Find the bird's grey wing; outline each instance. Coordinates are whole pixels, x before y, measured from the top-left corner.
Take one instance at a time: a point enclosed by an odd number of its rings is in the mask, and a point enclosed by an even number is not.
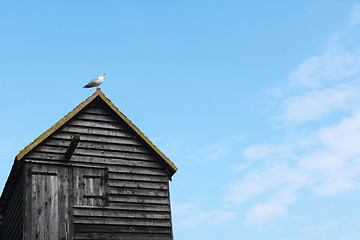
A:
[[[98,76],[97,78],[92,79],[88,84],[96,84],[99,80]]]
[[[95,78],[91,80],[88,84],[83,87],[86,88],[97,86],[98,80],[100,79],[97,78]]]

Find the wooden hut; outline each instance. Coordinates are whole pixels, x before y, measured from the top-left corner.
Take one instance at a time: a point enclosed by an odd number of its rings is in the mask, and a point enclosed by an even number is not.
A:
[[[111,102],[99,88],[96,92],[25,148],[17,155],[0,200],[0,240],[23,239],[27,240],[110,239],[149,239],[164,240],[173,239],[169,190],[169,181],[178,168],[119,110]]]

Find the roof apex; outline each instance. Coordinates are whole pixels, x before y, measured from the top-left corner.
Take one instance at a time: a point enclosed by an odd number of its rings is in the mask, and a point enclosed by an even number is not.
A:
[[[99,96],[121,119],[125,121],[128,125],[132,129],[152,148],[165,162],[172,169],[174,174],[178,169],[170,159],[165,156],[139,129],[109,100],[101,90],[99,87],[94,93],[65,116],[46,131],[37,138],[31,143],[22,150],[19,153],[16,157],[17,160],[20,160],[28,153],[43,141],[67,122],[97,97]]]

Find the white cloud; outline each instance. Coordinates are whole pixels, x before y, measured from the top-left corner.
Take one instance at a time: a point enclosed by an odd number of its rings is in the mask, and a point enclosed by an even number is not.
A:
[[[312,193],[317,197],[325,195],[336,195],[355,190],[360,188],[360,113],[358,109],[360,105],[360,56],[359,47],[355,46],[350,49],[345,49],[341,44],[341,33],[333,35],[325,51],[317,56],[310,57],[302,63],[289,75],[290,85],[275,88],[271,93],[278,101],[281,114],[276,114],[277,126],[285,126],[278,128],[278,134],[284,138],[278,143],[255,144],[246,148],[241,155],[249,160],[243,162],[237,166],[241,171],[234,171],[234,175],[241,173],[240,179],[231,183],[228,192],[224,197],[225,202],[238,206],[251,206],[246,210],[245,222],[249,224],[261,224],[287,215],[290,206],[302,197],[304,191]],[[352,17],[353,24],[360,24],[359,4]],[[245,164],[255,159],[262,159],[252,164]]]
[[[225,200],[236,204],[240,204],[256,197],[260,195],[268,194],[285,191],[294,191],[300,186],[306,185],[308,180],[306,178],[301,172],[294,168],[289,167],[286,163],[274,163],[266,168],[262,170],[253,170],[245,174],[242,179],[232,184],[229,188],[229,192],[224,198]]]
[[[285,217],[289,211],[289,207],[303,197],[304,192],[311,193],[316,197],[320,198],[325,195],[336,195],[355,190],[360,188],[360,111],[355,110],[360,107],[360,51],[358,45],[347,48],[341,44],[341,33],[336,33],[331,38],[324,52],[306,59],[287,77],[291,83],[287,86],[276,87],[270,92],[278,100],[277,105],[280,109],[280,115],[274,112],[270,118],[276,118],[280,143],[267,142],[263,139],[258,143],[248,146],[242,153],[241,163],[232,165],[231,169],[235,179],[228,184],[228,190],[222,199],[232,211],[222,208],[215,208],[208,210],[203,210],[200,204],[189,203],[178,207],[174,214],[177,223],[185,227],[196,227],[202,225],[216,225],[223,224],[232,219],[237,215],[244,216],[245,223],[253,225],[263,224],[278,218]],[[216,144],[204,147],[193,153],[189,158],[201,161],[209,161],[219,160],[229,156],[229,152],[233,146],[227,143],[221,142]],[[359,4],[351,17],[352,27],[360,23]]]
[[[360,22],[360,4],[355,4],[353,7],[352,12],[350,16],[349,25],[350,28],[352,28],[359,24]]]
[[[249,209],[246,214],[246,218],[245,222],[249,224],[256,224],[266,222],[275,218],[281,217],[286,215],[288,205],[293,203],[297,198],[292,189],[287,189],[285,188],[271,196],[266,202],[261,202],[256,204]]]
[[[327,83],[332,83],[338,81],[343,81],[347,78],[355,75],[360,72],[360,55],[359,51],[353,51],[349,52],[343,49],[337,42],[331,41],[326,51],[322,54],[318,56],[314,56],[309,58],[299,65],[297,69],[289,75],[289,78],[295,86],[305,87],[312,88],[318,88],[323,86]]]
[[[272,147],[269,145],[254,145],[250,146],[243,151],[243,156],[244,156],[251,159],[259,159],[264,158],[270,155],[272,151]]]
[[[250,224],[265,223],[273,219],[285,216],[288,211],[288,207],[297,200],[302,189],[306,188],[312,191],[316,196],[329,195],[334,195],[359,189],[360,163],[360,148],[358,143],[360,142],[360,112],[354,110],[354,114],[348,117],[344,118],[336,125],[323,127],[314,130],[315,133],[308,134],[315,139],[307,141],[315,144],[309,147],[305,151],[302,149],[302,139],[290,139],[295,142],[288,143],[289,139],[278,145],[272,145],[273,149],[287,147],[292,153],[277,151],[277,160],[263,162],[262,167],[254,169],[243,169],[242,176],[240,180],[233,182],[229,188],[229,192],[224,197],[225,201],[238,205],[251,202],[256,202],[246,211],[246,218],[245,222]],[[248,157],[253,157],[252,153]],[[253,149],[257,148],[256,144]]]
[[[335,88],[329,88],[318,90],[314,90],[302,95],[294,96],[289,96],[283,100],[283,105],[284,109],[283,118],[287,121],[291,123],[302,123],[320,118],[329,114],[336,110],[342,109],[341,110],[349,108],[355,102],[359,99],[359,92],[360,88],[357,86],[338,86]]]
[[[324,127],[318,130],[318,140],[322,148],[318,148],[299,161],[299,166],[316,180],[316,181],[312,188],[315,193],[320,195],[329,194],[336,194],[349,191],[358,188],[357,176],[360,176],[360,147],[358,143],[360,142],[360,114],[356,111],[352,116],[342,119],[337,125],[329,127]]]
[[[319,139],[323,142],[326,147],[330,148],[334,151],[340,153],[346,157],[350,157],[356,154],[360,153],[360,111],[355,111],[353,115],[349,117],[343,118],[338,125],[329,127],[325,127],[319,130]]]

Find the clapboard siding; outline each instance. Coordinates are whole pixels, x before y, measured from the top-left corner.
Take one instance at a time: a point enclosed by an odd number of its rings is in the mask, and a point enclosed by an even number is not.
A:
[[[122,131],[126,130],[118,124],[110,122],[110,123],[105,121],[101,122],[101,121],[93,121],[78,119],[76,120],[72,120],[68,122],[68,126],[75,127],[85,127],[102,129],[111,130],[124,130]]]
[[[169,194],[167,190],[165,191],[149,189],[132,188],[126,187],[128,188],[122,187],[120,188],[110,187],[109,192],[109,194],[114,195],[124,195],[143,196],[153,196],[169,198]]]
[[[168,179],[166,175],[154,175],[138,174],[132,173],[128,174],[124,173],[120,173],[117,171],[111,171],[109,168],[109,178],[112,180],[130,181],[143,182],[158,183],[162,183],[167,182]]]
[[[106,102],[99,97],[93,100],[53,131],[22,156],[24,167],[21,181],[17,181],[10,199],[7,203],[6,209],[2,210],[3,217],[2,226],[0,221],[0,233],[3,239],[23,239],[27,240],[44,239],[66,239],[87,240],[91,239],[172,240],[172,229],[169,187],[169,179],[176,170],[168,161],[141,133]],[[80,141],[72,150],[70,155],[65,156],[74,135],[80,135]]]
[[[81,113],[77,115],[77,119],[84,120],[88,120],[96,122],[96,121],[101,122],[116,123],[119,121],[112,116],[108,115],[101,115],[86,113]]]
[[[92,135],[82,134],[81,137],[81,142],[85,142],[96,143],[104,144],[111,143],[109,144],[129,145],[141,145],[141,143],[137,140],[139,139],[121,137],[101,136],[96,136]],[[54,139],[68,140],[70,143],[70,140],[73,136],[75,134],[71,133],[62,132],[58,131],[60,132],[55,132],[51,137]]]
[[[91,216],[96,217],[122,218],[145,219],[170,219],[170,215],[168,214],[163,214],[163,212],[156,211],[152,211],[140,212],[136,210],[120,210],[117,208],[94,208],[90,209],[88,208],[74,207],[74,216],[83,217]]]
[[[96,142],[87,142],[82,139],[82,141],[78,144],[77,148],[82,149],[107,150],[117,152],[121,152],[140,153],[144,153],[149,154],[149,152],[141,146],[125,145],[126,144],[119,145],[121,144],[113,144],[109,143],[105,144]],[[53,138],[51,138],[44,143],[45,146],[62,147],[66,148],[69,146],[70,140],[65,140]]]
[[[110,131],[107,129],[102,129],[90,127],[74,126],[69,125],[64,127],[63,126],[62,131],[65,133],[69,133],[84,134],[98,136],[96,135],[102,136],[107,135],[105,136],[117,137],[132,138],[136,138],[127,132],[122,130],[117,130],[113,129]]]
[[[170,206],[165,204],[166,205],[143,204],[145,203],[140,204],[128,203],[122,203],[124,204],[114,207],[107,207],[87,206],[75,206],[74,209],[78,209],[80,210],[82,209],[91,211],[89,210],[118,211],[139,211],[145,214],[148,212],[152,212],[161,213],[165,215],[170,214]]]
[[[93,239],[100,240],[107,240],[111,239],[118,240],[118,239],[125,240],[135,240],[133,239],[140,240],[165,240],[172,239],[170,234],[160,234],[144,233],[146,234],[138,233],[85,233],[81,232],[76,234],[76,239],[79,240],[95,240]],[[133,230],[136,231],[136,229]]]
[[[1,236],[0,239],[13,240],[22,239],[23,225],[23,179],[22,174],[19,174],[14,182],[13,181],[12,191],[7,202],[8,203],[3,212],[3,224],[1,232]]]
[[[163,182],[153,182],[141,181],[143,182],[128,180],[117,180],[117,179],[109,182],[109,186],[112,187],[119,187],[138,188],[156,190],[168,190],[168,184]]]
[[[166,235],[170,233],[171,233],[171,228],[167,227],[146,227],[146,228],[137,226],[133,226],[129,227],[130,226],[113,225],[109,224],[105,225],[101,224],[93,224],[92,227],[93,227],[92,232],[95,233],[105,233],[103,232],[110,233],[131,233],[136,232],[144,234],[146,233],[150,233],[154,234],[158,233],[160,234],[162,233]],[[79,236],[83,235],[81,234],[83,233],[87,233],[87,229],[86,224],[77,224],[76,229],[75,229]]]
[[[45,161],[49,164],[57,162],[66,162],[64,155],[74,134],[80,135],[80,141],[70,159],[70,163],[92,168],[107,169],[106,195],[103,189],[92,189],[97,183],[95,179],[87,181],[80,179],[85,174],[78,168],[73,168],[73,185],[75,190],[73,194],[74,198],[74,213],[73,217],[74,239],[91,239],[111,236],[115,234],[125,239],[130,236],[134,239],[156,239],[159,233],[160,239],[172,239],[172,233],[168,182],[169,177],[158,158],[140,138],[120,119],[112,114],[110,110],[100,103],[99,105],[94,104],[85,108],[68,122],[29,153],[26,159],[34,161]],[[98,192],[98,196],[89,196],[85,192],[94,193]],[[100,226],[95,232],[93,226]],[[97,180],[99,185],[101,180]]]
[[[172,234],[168,182],[168,176],[158,159],[128,126],[114,117],[111,112],[100,106],[92,103],[91,107],[87,107],[82,110],[80,115],[71,120],[68,125],[61,128],[58,134],[79,134],[81,140],[71,159],[72,162],[98,164],[107,168],[109,176],[108,186],[109,202],[108,209],[104,208],[74,208],[74,219],[75,239],[107,239],[115,236],[119,239],[171,239]],[[99,226],[96,230],[93,226]],[[48,145],[53,144],[49,141]]]
[[[119,159],[142,160],[150,160],[154,161],[154,158],[146,154],[136,153],[105,151],[107,150],[88,150],[79,148],[74,151],[74,156],[78,155],[80,157],[84,156],[85,157],[108,158],[114,159],[118,158]],[[67,149],[63,147],[55,147],[41,146],[35,151],[29,154],[28,159],[34,158],[58,160],[65,160],[64,155]]]

